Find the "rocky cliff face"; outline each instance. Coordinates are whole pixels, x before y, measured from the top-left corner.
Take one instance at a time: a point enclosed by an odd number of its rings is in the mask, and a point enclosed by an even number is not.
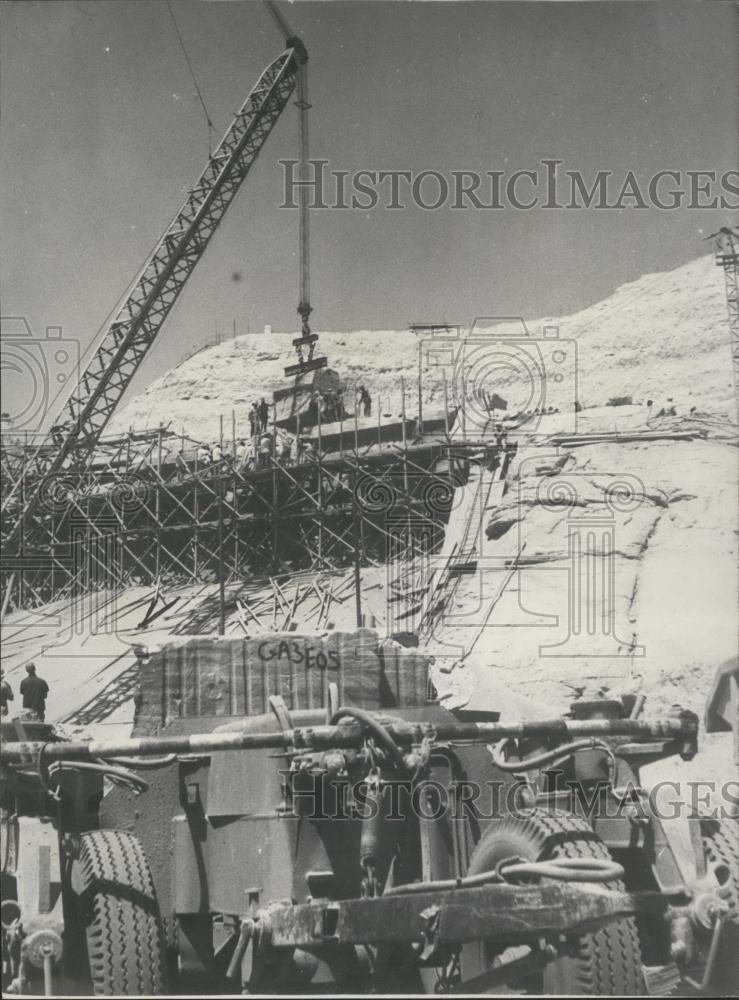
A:
[[[666,433],[696,435],[641,443],[637,438],[554,449],[545,445],[520,448],[500,503],[487,512],[482,526],[485,538],[479,573],[465,581],[442,616],[434,638],[442,655],[437,679],[450,704],[493,702],[502,683],[553,710],[565,709],[580,689],[605,686],[613,693],[642,690],[648,695],[647,712],[660,715],[676,703],[702,714],[717,667],[736,658],[739,619],[737,577],[737,447],[724,430],[701,418],[652,422]],[[703,780],[734,778],[730,737],[704,738],[705,749],[688,772]],[[480,635],[468,657],[450,666],[475,628]],[[511,560],[519,558],[520,566],[500,593]],[[591,424],[606,422],[610,414],[604,409],[591,414]]]
[[[487,513],[485,547],[479,575],[458,591],[456,612],[451,608],[438,635],[451,642],[467,611],[478,616],[495,595],[509,562],[518,556],[521,565],[497,602],[474,652],[524,692],[563,704],[571,698],[573,688],[597,681],[618,687],[639,685],[674,701],[693,702],[705,693],[717,665],[736,654],[737,616],[737,451],[731,443],[699,437],[640,443],[636,440],[564,448],[528,447],[519,451],[501,503]],[[474,610],[473,590],[481,593],[480,610]]]

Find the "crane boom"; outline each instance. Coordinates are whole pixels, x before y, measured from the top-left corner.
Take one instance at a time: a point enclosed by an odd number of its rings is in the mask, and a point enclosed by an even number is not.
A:
[[[301,41],[293,37],[285,51],[263,71],[187,198],[138,275],[129,294],[114,317],[45,442],[36,451],[30,463],[36,480],[27,486],[23,505],[5,535],[3,548],[7,551],[16,548],[25,520],[31,520],[43,496],[43,483],[67,466],[84,467],[109,420],[211,238],[293,92],[307,55]],[[5,499],[4,510],[13,499],[13,491]]]

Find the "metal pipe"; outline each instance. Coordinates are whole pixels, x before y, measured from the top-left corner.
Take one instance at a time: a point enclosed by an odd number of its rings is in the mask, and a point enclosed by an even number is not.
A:
[[[254,922],[250,919],[246,919],[242,921],[238,940],[232,957],[229,963],[226,973],[226,978],[232,980],[240,977],[241,966],[245,952],[252,937],[254,929]]]
[[[384,891],[383,897],[430,892],[442,892],[456,889],[477,887],[493,883],[501,883],[505,880],[500,873],[490,870],[469,876],[443,880],[401,884],[390,887]]]
[[[365,710],[350,706],[340,706],[329,720],[329,725],[336,725],[343,717],[349,717],[358,721],[363,727],[367,728],[376,739],[380,745],[388,754],[393,765],[400,771],[404,770],[404,760],[402,752],[393,739],[384,725]]]
[[[53,956],[48,952],[44,954],[43,961],[44,991],[45,997],[50,997],[54,995],[53,990]]]
[[[231,750],[258,749],[310,746],[318,749],[361,747],[364,736],[363,728],[358,722],[269,732],[215,732],[191,735],[81,741],[35,742],[4,742],[0,750],[0,763],[35,765],[42,750],[44,762],[70,759],[93,760],[98,757],[141,756],[166,754],[203,753]],[[564,739],[583,736],[600,735],[663,739],[694,739],[697,733],[697,718],[672,717],[659,721],[646,722],[629,719],[594,719],[578,720],[558,718],[548,720],[525,721],[514,723],[452,721],[434,726],[438,741],[467,742],[491,742],[509,737],[520,738],[548,736]],[[384,729],[394,740],[408,744],[416,740],[418,727],[408,722],[378,713]]]
[[[563,760],[582,750],[601,750],[611,754],[610,747],[596,739],[584,739],[578,741],[560,745],[548,751],[515,761],[508,761],[504,756],[507,739],[497,746],[491,748],[491,754],[493,762],[498,769],[507,772],[525,772],[542,766],[556,760]]]
[[[646,701],[646,696],[643,692],[639,692],[636,697],[630,714],[630,718],[637,719],[640,717]]]
[[[225,622],[226,618],[225,605],[225,577],[224,554],[224,516],[223,503],[224,485],[222,472],[217,469],[217,492],[218,530],[217,534],[219,601],[219,635],[225,635]]]
[[[356,622],[357,628],[361,628],[363,624],[360,563],[361,556],[360,552],[361,534],[357,495],[357,473],[355,470],[352,477],[352,509],[353,531],[353,566]],[[356,411],[355,413],[355,429],[356,427]]]

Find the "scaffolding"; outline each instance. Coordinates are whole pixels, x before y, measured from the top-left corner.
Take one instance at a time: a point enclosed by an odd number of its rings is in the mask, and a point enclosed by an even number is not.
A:
[[[216,460],[203,462],[201,443],[163,427],[101,440],[92,461],[79,470],[65,469],[45,482],[42,502],[25,526],[17,557],[4,561],[4,611],[38,606],[98,590],[118,590],[127,586],[202,583],[230,584],[313,571],[396,563],[420,564],[418,560],[441,547],[455,489],[468,479],[470,462],[483,460],[492,467],[504,461],[491,441],[458,441],[449,433],[455,414],[445,411],[439,419],[421,423],[404,415],[383,422],[381,413],[371,430],[354,415],[328,426],[307,429],[311,450],[290,460],[275,454],[257,455],[256,468],[237,454],[236,433]],[[27,489],[35,490],[35,449],[18,444],[2,447],[3,482],[21,506]]]

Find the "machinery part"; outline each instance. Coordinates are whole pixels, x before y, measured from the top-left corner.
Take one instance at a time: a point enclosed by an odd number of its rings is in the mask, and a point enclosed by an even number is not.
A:
[[[510,740],[505,739],[499,743],[489,748],[493,762],[498,769],[505,772],[525,772],[540,768],[544,765],[556,761],[560,761],[572,756],[578,751],[589,750],[603,750],[609,757],[613,770],[615,770],[614,756],[612,751],[608,745],[597,739],[585,739],[564,744],[553,749],[516,761],[508,761],[505,756],[505,751]]]
[[[702,991],[728,995],[735,990],[739,974],[739,825],[733,817],[722,820],[704,819],[700,821],[702,837],[708,867],[714,871],[720,886],[717,894],[724,908],[723,912],[718,912],[718,907],[714,907],[714,922],[711,931],[704,968],[698,974]]]
[[[280,695],[270,695],[268,701],[270,707],[282,731],[289,731],[294,727],[291,719],[290,713],[284,700]]]
[[[500,883],[504,881],[502,875],[494,871],[486,871],[475,875],[461,878],[423,882],[415,882],[393,886],[385,890],[383,897],[428,892],[437,892],[448,891],[453,889],[477,887],[491,883]]]
[[[369,897],[378,895],[380,890],[377,875],[377,871],[383,851],[385,835],[387,831],[383,810],[384,790],[379,768],[373,767],[366,779],[366,804],[371,807],[362,822],[359,849],[359,861],[363,876],[361,881],[362,895]]]
[[[387,893],[371,898],[313,899],[305,903],[274,903],[256,913],[255,921],[265,944],[274,949],[295,948],[313,949],[322,944],[336,945],[358,944],[369,946],[410,944],[434,938],[436,943],[454,946],[491,939],[524,945],[545,935],[581,935],[637,913],[652,916],[665,913],[670,900],[684,896],[649,891],[632,893],[582,883],[578,885],[546,879],[538,885],[492,883],[490,873],[486,873],[486,884],[455,886],[443,891],[425,889],[421,892]]]
[[[167,987],[163,928],[150,869],[138,839],[130,833],[113,830],[99,830],[81,835],[78,862],[84,886],[81,900],[86,927],[87,948],[94,995],[161,995]]]
[[[701,821],[701,832],[708,865],[716,867],[725,873],[721,878],[725,892],[724,898],[728,908],[728,919],[739,926],[739,829],[736,820],[728,819],[723,821],[707,819]]]
[[[614,921],[593,933],[578,938],[571,953],[563,953],[548,963],[542,972],[536,985],[539,992],[569,995],[616,995],[634,996],[643,994],[640,945],[635,920],[630,917]],[[470,862],[469,874],[499,869],[511,858],[539,861],[564,858],[612,861],[608,851],[586,821],[568,814],[537,810],[525,816],[509,816],[491,825],[476,846]],[[482,965],[492,966],[495,956],[490,945],[481,941],[478,959]],[[622,882],[609,883],[608,888],[623,890]]]
[[[393,886],[385,890],[384,896],[467,888],[484,885],[493,882],[497,883],[524,875],[531,876],[556,878],[562,881],[595,882],[603,882],[621,878],[624,873],[623,867],[609,859],[593,858],[563,858],[527,863],[505,862],[500,863],[497,870],[485,871],[461,878],[404,884]]]
[[[21,910],[16,900],[6,899],[0,905],[0,921],[4,930],[9,930],[21,917]]]
[[[2,924],[1,939],[2,949],[2,973],[0,984],[3,994],[16,988],[16,983],[20,984],[21,962],[20,948],[22,939],[21,910],[16,900],[7,899],[2,901]]]
[[[53,777],[64,769],[75,769],[101,773],[112,781],[117,781],[129,786],[135,791],[139,793],[147,791],[149,787],[148,782],[132,771],[127,768],[102,761],[97,762],[81,761],[67,763],[59,761],[54,763],[49,767],[47,772],[49,784],[54,784]]]
[[[24,939],[23,946],[25,957],[39,968],[44,967],[49,959],[57,963],[62,956],[63,948],[61,937],[52,929],[38,929]]]
[[[329,682],[328,689],[327,722],[328,723],[338,710],[340,705],[339,698],[339,690],[338,685],[334,682]]]
[[[144,759],[142,758],[131,758],[119,757],[108,760],[108,763],[126,768],[151,768],[153,769],[170,765],[177,759],[177,755],[173,754],[169,754],[161,757]]]
[[[232,957],[229,963],[226,973],[226,978],[233,980],[240,978],[241,972],[241,965],[244,955],[254,933],[254,921],[250,919],[242,920],[238,940]]]
[[[342,717],[350,717],[360,722],[363,727],[367,728],[387,753],[391,764],[400,771],[405,770],[405,764],[402,752],[386,727],[369,713],[361,709],[350,706],[342,706],[334,714],[329,721],[330,725],[338,723]]]
[[[202,734],[106,740],[39,742],[5,741],[0,748],[0,764],[35,764],[41,750],[46,764],[56,760],[93,760],[125,756],[154,756],[164,754],[199,754],[224,750],[304,747],[309,736],[312,750],[362,746],[364,739],[362,724],[337,726],[333,723],[327,726],[318,725],[305,730],[298,728],[285,732],[215,732]],[[440,742],[448,740],[488,742],[506,737],[527,738],[549,737],[562,739],[592,735],[625,736],[644,739],[694,740],[697,730],[697,720],[693,717],[670,716],[660,720],[604,719],[573,720],[560,718],[509,723],[452,721],[435,726],[436,739]],[[417,728],[401,719],[380,723],[369,713],[362,712],[362,722],[380,727],[372,734],[385,740],[385,733],[395,745],[401,741],[411,743],[415,738]],[[349,716],[359,719],[360,709],[341,708],[332,716],[333,720]]]
[[[558,878],[563,881],[596,882],[607,882],[623,878],[625,873],[622,866],[610,859],[589,857],[570,858],[564,857],[555,857],[547,861],[505,863],[499,866],[499,871],[505,879],[527,876]]]
[[[34,932],[24,939],[22,947],[23,958],[28,960],[34,965],[43,969],[44,987],[44,995],[48,997],[53,995],[53,967],[60,961],[63,951],[63,944],[60,936],[53,929],[41,929]]]

